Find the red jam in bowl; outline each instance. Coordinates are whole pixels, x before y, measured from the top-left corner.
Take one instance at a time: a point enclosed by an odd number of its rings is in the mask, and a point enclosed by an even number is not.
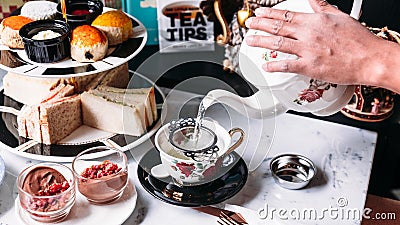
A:
[[[77,10],[73,10],[71,13],[71,15],[78,15],[76,16],[86,15],[90,13],[90,11],[86,9],[75,9]]]

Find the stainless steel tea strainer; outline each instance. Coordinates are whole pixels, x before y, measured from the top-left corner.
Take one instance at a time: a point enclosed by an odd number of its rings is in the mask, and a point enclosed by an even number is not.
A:
[[[182,118],[180,119],[171,121],[169,128],[169,141],[176,149],[178,151],[184,155],[196,161],[200,161],[216,159],[218,157],[217,153],[220,149],[217,145],[217,137],[214,131],[207,127],[201,126],[199,128],[199,133],[198,137],[194,137],[195,133],[196,119],[194,118]]]

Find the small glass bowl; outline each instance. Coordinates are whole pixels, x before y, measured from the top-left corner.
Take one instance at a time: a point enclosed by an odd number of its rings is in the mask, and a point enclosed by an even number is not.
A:
[[[55,20],[38,20],[25,25],[20,29],[19,33],[24,43],[24,48],[27,55],[29,59],[35,62],[42,63],[50,63],[59,61],[66,58],[66,57],[70,56],[70,35],[71,31],[69,25],[63,21]],[[61,36],[54,38],[42,40],[36,40],[31,38],[37,34],[41,31],[45,31],[50,30],[54,32],[59,33]]]
[[[19,196],[19,202],[23,210],[33,219],[40,222],[53,223],[59,222],[65,219],[69,213],[72,207],[75,203],[76,194],[75,183],[76,183],[74,174],[69,168],[63,165],[55,163],[41,163],[29,167],[23,170],[19,175],[17,179],[17,183]],[[26,176],[33,170],[40,167],[49,167],[57,171],[63,175],[69,184],[69,188],[63,192],[55,195],[49,196],[44,196],[34,195],[27,192],[22,189]]]
[[[77,183],[79,192],[86,197],[88,201],[97,204],[105,204],[110,203],[120,198],[128,182],[128,164],[126,154],[117,149],[104,146],[98,146],[86,150],[77,155],[72,162],[72,168],[77,179]],[[101,165],[106,162],[109,162],[118,166],[119,170],[113,170],[117,172],[107,175],[103,175],[104,171],[99,172],[100,167],[105,168],[104,170],[108,171],[107,166]],[[90,177],[83,176],[84,170],[93,171],[86,174],[92,174],[97,177]],[[102,175],[97,176],[100,172]]]
[[[67,18],[67,22],[71,27],[72,30],[77,27],[81,25],[89,25],[93,22],[95,18],[102,14],[104,5],[101,1],[97,0],[67,0],[66,3],[67,12],[66,13]],[[60,2],[57,6],[57,10],[56,17],[57,19],[64,20],[62,13],[61,6]]]

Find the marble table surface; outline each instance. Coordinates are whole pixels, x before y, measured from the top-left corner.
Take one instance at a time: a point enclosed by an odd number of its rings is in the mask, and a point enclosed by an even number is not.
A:
[[[246,118],[224,107],[216,106],[208,111],[206,115],[218,121],[227,129],[238,126],[244,129],[247,135],[246,142],[237,151],[246,162],[250,170],[247,182],[243,188],[236,196],[216,206],[233,209],[244,214],[250,224],[360,224],[361,218],[356,215],[359,210],[362,214],[364,207],[377,137],[377,133],[361,129],[290,114],[284,114],[272,119],[264,120],[254,120]],[[129,217],[124,224],[139,224],[150,225],[161,224],[190,225],[205,224],[217,224],[217,218],[197,211],[190,208],[175,206],[159,201],[146,192],[141,185],[135,173],[129,174],[137,189],[138,198],[135,210]],[[299,190],[288,190],[279,186],[273,181],[269,168],[270,158],[282,153],[294,153],[303,155],[311,159],[315,164],[318,171],[316,176],[306,188]],[[6,177],[0,189],[0,225],[16,225],[20,224],[14,212],[14,201],[17,196],[15,181],[19,172],[28,165],[38,163],[36,161],[20,157],[0,148],[0,154],[6,162]],[[130,165],[135,172],[139,158],[154,146],[150,140],[127,152]],[[166,122],[180,112],[169,113],[175,109],[170,107],[167,114],[163,116]]]

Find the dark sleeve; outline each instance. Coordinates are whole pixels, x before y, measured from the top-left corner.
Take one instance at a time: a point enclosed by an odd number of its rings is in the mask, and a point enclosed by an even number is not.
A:
[[[362,7],[362,14],[360,20],[361,22],[365,22],[368,26],[377,27],[382,27],[386,26],[390,29],[400,32],[400,0],[364,0]]]
[[[350,14],[353,2],[352,0],[345,0],[347,1],[339,0],[328,0],[328,1],[330,4],[335,5],[342,11],[348,14]]]
[[[359,22],[365,22],[368,26],[375,27],[379,28],[387,26],[389,29],[394,30],[400,32],[400,0],[363,0],[362,9],[362,13]],[[328,0],[329,3],[338,6],[339,9],[349,14],[352,7],[353,1],[333,0]]]

